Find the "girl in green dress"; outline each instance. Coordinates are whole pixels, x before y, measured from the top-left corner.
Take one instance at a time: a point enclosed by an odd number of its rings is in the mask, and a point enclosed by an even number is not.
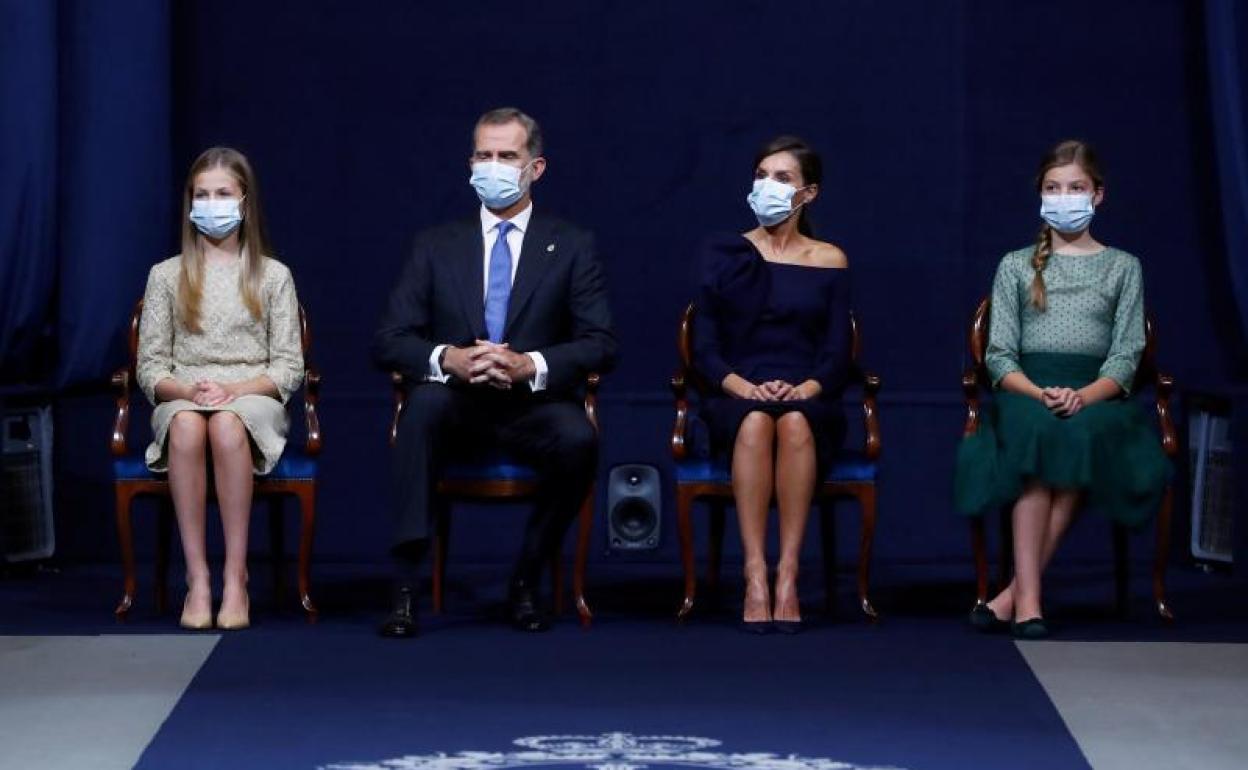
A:
[[[1105,194],[1104,182],[1091,147],[1075,140],[1057,145],[1043,160],[1037,179],[1043,224],[1035,245],[1007,254],[999,265],[993,286],[986,365],[996,394],[978,431],[961,442],[956,465],[955,505],[963,514],[979,515],[1012,502],[1015,578],[995,598],[971,612],[971,624],[986,631],[1011,627],[1015,637],[1040,638],[1049,634],[1041,611],[1041,575],[1082,501],[1118,521],[1135,527],[1145,523],[1158,508],[1170,471],[1154,430],[1141,408],[1128,400],[1145,343],[1141,269],[1136,257],[1097,242],[1088,227]]]

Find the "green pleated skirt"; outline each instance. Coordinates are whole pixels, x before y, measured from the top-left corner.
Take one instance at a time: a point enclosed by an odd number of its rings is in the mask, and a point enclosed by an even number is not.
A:
[[[999,390],[982,413],[978,432],[963,439],[958,450],[954,486],[955,508],[965,515],[979,515],[1014,501],[1032,479],[1056,489],[1084,491],[1086,505],[1118,522],[1132,527],[1141,525],[1156,513],[1173,469],[1161,448],[1158,431],[1138,405],[1127,399],[1115,399],[1086,406],[1071,418],[1057,417],[1036,399]],[[1025,374],[1039,387],[1061,386],[1079,388],[1097,379],[1102,360],[1095,357],[1071,354],[1040,353],[1021,356],[1020,364]]]

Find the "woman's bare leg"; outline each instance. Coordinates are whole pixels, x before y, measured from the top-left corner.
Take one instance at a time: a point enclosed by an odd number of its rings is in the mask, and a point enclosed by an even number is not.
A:
[[[1080,493],[1076,490],[1052,490],[1049,519],[1042,554],[1041,569],[1042,573],[1051,561],[1062,538],[1072,522],[1079,501]],[[1004,589],[990,602],[989,606],[997,617],[1005,620],[1014,616],[1014,595],[1017,579],[1012,579],[1009,585]]]
[[[779,513],[780,555],[777,568],[775,588],[775,619],[781,621],[801,621],[800,605],[797,593],[797,581],[801,549],[815,486],[816,460],[814,435],[804,415],[792,411],[777,420],[776,495]]]
[[[204,625],[211,621],[212,599],[210,572],[206,557],[206,443],[207,421],[202,414],[190,409],[175,413],[168,428],[168,477],[185,561],[188,592],[182,618],[186,625]]]
[[[216,490],[223,525],[225,546],[224,585],[220,617],[231,622],[246,621],[248,616],[247,575],[246,559],[253,486],[253,470],[250,444],[246,430],[239,418],[231,412],[216,412],[210,419],[208,425],[209,439],[212,449]]]
[[[741,423],[734,445],[732,465],[732,483],[744,552],[746,589],[743,618],[747,622],[765,622],[771,619],[770,599],[767,588],[767,569],[765,553],[766,520],[774,485],[773,472],[773,461],[776,425],[771,417],[761,412],[750,412]]]

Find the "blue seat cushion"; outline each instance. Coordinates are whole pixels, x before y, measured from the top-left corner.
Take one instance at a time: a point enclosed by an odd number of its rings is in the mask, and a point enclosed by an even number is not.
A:
[[[315,479],[317,472],[317,460],[307,455],[301,450],[287,450],[270,473],[256,478],[266,480],[294,480]],[[115,480],[164,480],[168,474],[152,472],[148,469],[142,456],[132,455],[115,459],[113,464]]]
[[[530,466],[519,462],[501,451],[494,451],[475,459],[448,463],[444,468],[442,475],[443,480],[460,482],[469,481],[506,480],[513,481],[537,481],[537,472]]]
[[[868,459],[860,452],[845,451],[837,454],[822,482],[874,482],[877,476],[877,463]],[[730,483],[731,477],[729,466],[723,459],[693,458],[675,463],[677,483]]]

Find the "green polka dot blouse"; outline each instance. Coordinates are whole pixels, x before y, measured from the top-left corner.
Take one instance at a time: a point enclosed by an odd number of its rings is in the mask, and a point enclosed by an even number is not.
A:
[[[1052,254],[1044,271],[1048,308],[1042,313],[1030,304],[1029,294],[1034,272],[1031,262],[1034,246],[1011,252],[1002,259],[994,279],[986,366],[995,387],[1008,372],[1021,371],[1020,356],[1031,353],[1064,353],[1088,355],[1104,359],[1099,375],[1113,380],[1128,393],[1145,346],[1142,278],[1139,260],[1129,253],[1111,247],[1090,255]]]

